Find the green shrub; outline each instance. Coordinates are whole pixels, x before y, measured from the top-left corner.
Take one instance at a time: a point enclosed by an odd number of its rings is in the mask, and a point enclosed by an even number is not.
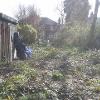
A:
[[[47,50],[47,48],[45,49],[49,52],[47,56],[45,57],[48,58],[55,58],[55,57],[58,53],[58,49],[52,48],[48,48]]]
[[[22,36],[25,43],[30,44],[34,43],[37,37],[37,33],[36,29],[34,29],[31,25],[25,24],[27,25],[18,25],[17,30],[18,28],[18,30]]]
[[[96,86],[94,89],[94,92],[99,93],[100,93],[100,86]]]
[[[63,79],[64,79],[64,78],[63,74],[57,71],[54,71],[52,75],[52,79],[55,81],[59,81]]]
[[[89,55],[88,58],[89,62],[94,65],[99,64],[100,64],[100,50],[96,50],[92,51],[89,51],[88,54]]]
[[[57,32],[57,37],[54,42],[54,45],[60,46],[58,45],[63,46],[61,45],[66,46],[64,45],[73,46],[86,47],[88,42],[88,38],[90,26],[87,24],[80,23],[76,22],[77,23],[73,23],[73,25],[69,26],[65,25],[63,29],[59,32]]]

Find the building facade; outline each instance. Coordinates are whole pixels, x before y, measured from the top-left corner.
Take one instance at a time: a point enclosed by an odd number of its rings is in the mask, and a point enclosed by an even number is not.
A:
[[[50,40],[50,41],[54,38],[56,31],[57,33],[58,24],[54,21],[46,17],[42,17],[40,21],[40,30],[42,34],[41,37],[43,40]]]

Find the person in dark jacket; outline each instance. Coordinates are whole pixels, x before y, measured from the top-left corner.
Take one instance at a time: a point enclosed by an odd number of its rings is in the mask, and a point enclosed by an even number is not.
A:
[[[26,59],[25,52],[25,45],[22,41],[19,36],[19,33],[17,32],[15,32],[13,37],[13,41],[14,47],[15,48],[17,53],[17,57],[22,60]]]

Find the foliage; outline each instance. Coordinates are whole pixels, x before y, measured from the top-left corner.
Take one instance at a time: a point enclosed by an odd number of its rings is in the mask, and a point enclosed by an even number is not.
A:
[[[37,32],[36,29],[34,29],[31,25],[25,24],[27,25],[22,24],[22,25],[19,24],[17,28],[18,28],[18,30],[22,36],[25,43],[27,44],[31,44],[35,42],[37,36]]]
[[[36,9],[34,5],[30,5],[27,7],[26,7],[23,5],[19,5],[18,10],[15,16],[19,22],[20,23],[26,24],[30,24],[31,26],[36,28],[37,29],[38,29],[40,17],[39,18],[39,13],[37,9]]]
[[[52,79],[55,81],[58,81],[64,79],[64,78],[63,74],[57,71],[54,71],[52,75]]]
[[[58,54],[59,50],[53,47],[40,47],[42,46],[39,47],[35,45],[33,47],[34,51],[33,49],[33,59],[39,60],[40,59],[44,59],[53,58]]]
[[[86,21],[88,17],[90,7],[89,4],[88,0],[77,0],[77,3],[76,0],[64,0],[64,11],[66,15],[66,22],[71,21],[71,22],[74,21]]]
[[[99,97],[100,91],[100,60],[100,50],[88,50],[86,51],[82,49],[74,47],[70,47],[66,46],[62,48],[56,48],[48,46],[44,46],[34,45],[36,44],[32,45],[33,49],[33,57],[31,60],[19,61],[13,61],[9,66],[8,65],[6,70],[9,70],[9,67],[14,70],[5,77],[2,83],[0,83],[0,94],[1,100],[55,100],[59,99],[62,100],[66,98],[70,100],[74,100],[90,98],[90,97],[94,100],[96,100],[96,97]],[[5,72],[5,67],[3,63],[4,68],[0,66]],[[63,73],[63,69],[64,70],[69,73]],[[99,61],[95,64],[94,61]],[[60,66],[64,64],[66,65],[64,66]],[[66,67],[66,71],[64,67]]]
[[[27,86],[27,84],[31,79],[34,80],[36,76],[36,71],[35,70],[30,68],[28,64],[24,62],[24,63],[19,62],[15,64],[12,65],[18,68],[20,68],[21,72],[22,73],[19,73],[13,76],[10,76],[4,80],[2,84],[0,86],[0,97],[2,97],[2,99],[13,100],[14,100],[20,96],[25,95],[26,92],[27,94],[30,90],[30,87]]]
[[[64,27],[58,34],[57,32],[57,37],[54,42],[54,45],[61,46],[66,46],[64,45],[73,46],[84,47],[82,48],[86,47],[86,46],[88,42],[89,28],[90,26],[88,24],[75,22],[74,24],[70,26],[66,25]]]
[[[91,53],[90,57],[89,55],[89,60],[93,65],[100,64],[100,51],[98,50],[94,50],[96,51],[90,51]]]
[[[99,4],[99,0],[96,0],[96,3],[95,3],[95,10],[94,10],[93,20],[91,25],[90,34],[89,34],[89,39],[88,39],[89,41],[88,41],[88,45],[90,48],[93,48],[95,44],[94,44],[94,40],[95,38],[94,38],[95,37],[95,27],[96,27],[97,15],[98,13],[99,6],[100,4]],[[93,45],[94,44],[94,45]]]
[[[51,58],[49,59],[56,58],[54,57],[58,54],[59,50],[55,48],[46,48],[47,51],[49,51],[49,54],[45,57],[47,58]]]
[[[20,97],[19,100],[47,100],[46,95],[44,93],[40,92],[41,93],[35,93],[31,95],[28,95]]]
[[[90,28],[90,24],[85,23],[83,22],[75,21],[72,23],[63,25],[63,27],[61,27],[61,29],[56,33],[56,37],[53,42],[52,45],[58,47],[62,47],[66,46],[73,47],[79,47],[83,49],[88,49],[92,47],[92,49],[100,49],[100,30],[99,26],[100,28],[100,23],[99,21],[97,22],[95,32],[94,31],[93,36],[91,35],[90,30],[91,30]]]
[[[96,86],[94,90],[96,93],[100,93],[100,86]]]

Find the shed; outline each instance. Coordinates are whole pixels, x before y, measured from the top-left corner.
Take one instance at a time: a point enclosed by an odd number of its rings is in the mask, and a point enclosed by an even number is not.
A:
[[[12,61],[12,44],[13,46],[12,41],[12,37],[13,33],[17,30],[16,27],[17,21],[14,19],[4,14],[0,13],[0,61],[5,61],[9,62]]]

